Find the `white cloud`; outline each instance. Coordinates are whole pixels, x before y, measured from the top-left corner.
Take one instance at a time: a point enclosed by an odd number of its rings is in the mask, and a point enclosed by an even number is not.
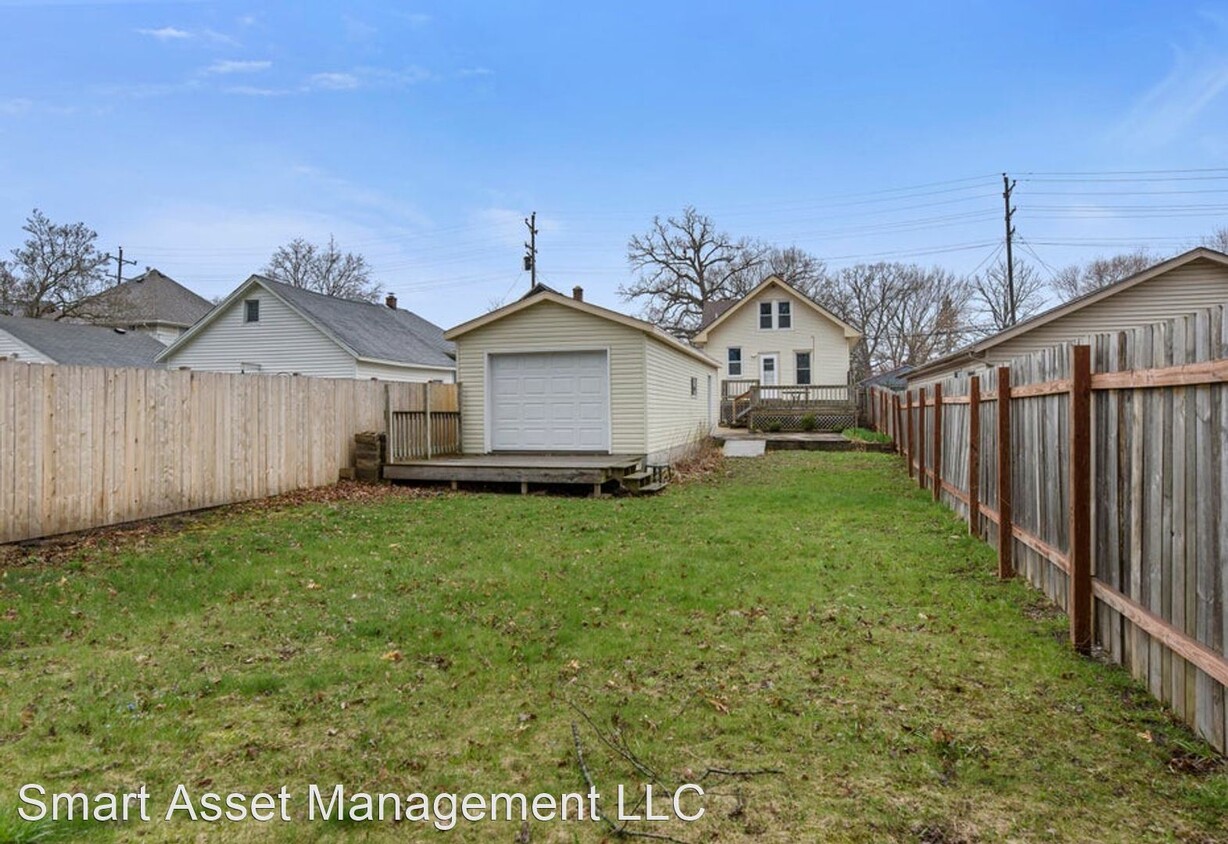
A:
[[[469,78],[490,76],[494,75],[494,71],[488,68],[481,66],[464,68],[457,72],[458,78]]]
[[[283,88],[274,88],[246,85],[236,85],[224,89],[224,93],[243,96],[264,97],[271,97],[282,96],[294,93],[292,90]]]
[[[0,115],[5,116],[17,116],[28,113],[33,107],[33,102],[25,98],[13,98],[15,99],[0,100]]]
[[[360,85],[360,80],[353,73],[329,72],[312,74],[306,81],[306,87],[310,90],[329,90],[336,91],[357,89]]]
[[[1211,19],[1212,26],[1203,29],[1193,44],[1185,46],[1173,45],[1171,66],[1165,77],[1139,96],[1125,118],[1112,132],[1116,138],[1147,146],[1159,146],[1175,140],[1200,119],[1228,90],[1228,21]]]
[[[204,71],[205,73],[222,75],[258,72],[272,67],[272,62],[265,60],[217,60]]]
[[[431,23],[433,19],[431,15],[423,13],[402,13],[401,16],[412,28],[421,28],[426,26]]]
[[[194,37],[191,32],[171,26],[167,26],[155,29],[145,28],[136,30],[140,34],[148,36],[161,41],[186,40]]]

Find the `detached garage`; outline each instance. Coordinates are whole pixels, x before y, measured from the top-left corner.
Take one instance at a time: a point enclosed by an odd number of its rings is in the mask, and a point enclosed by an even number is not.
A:
[[[533,452],[610,454],[646,456],[649,463],[667,463],[711,432],[716,420],[715,388],[718,363],[693,347],[646,322],[584,302],[580,288],[569,298],[541,284],[521,300],[451,329],[444,336],[455,343],[460,388],[463,450],[470,454]]]

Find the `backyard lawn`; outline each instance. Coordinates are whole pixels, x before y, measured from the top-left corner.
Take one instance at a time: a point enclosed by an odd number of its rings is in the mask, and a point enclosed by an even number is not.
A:
[[[1119,669],[1074,656],[1064,644],[1065,621],[1021,582],[997,583],[993,551],[905,479],[892,455],[792,453],[735,463],[653,498],[593,499],[495,494],[391,495],[212,512],[166,529],[120,535],[67,552],[0,552],[0,840],[182,840],[200,836],[257,841],[437,839],[428,824],[350,821],[211,823],[160,819],[180,782],[193,794],[290,790],[300,816],[309,784],[372,792],[586,792],[575,737],[609,814],[618,783],[636,794],[649,779],[661,790],[696,781],[707,791],[701,820],[630,824],[627,828],[688,841],[1228,841],[1228,772]],[[147,784],[153,822],[27,824],[17,818],[18,787],[28,782],[56,791],[128,791]],[[613,841],[609,828],[589,820],[533,824],[461,821],[445,836],[455,841]]]

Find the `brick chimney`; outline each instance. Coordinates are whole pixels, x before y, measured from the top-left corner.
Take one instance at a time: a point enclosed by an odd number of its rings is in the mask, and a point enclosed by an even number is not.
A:
[[[583,301],[583,294],[584,292],[582,286],[574,286],[573,289],[573,298],[577,301]]]
[[[385,302],[386,306],[391,309],[396,310],[397,308],[397,299],[395,294],[389,293],[386,297]]]

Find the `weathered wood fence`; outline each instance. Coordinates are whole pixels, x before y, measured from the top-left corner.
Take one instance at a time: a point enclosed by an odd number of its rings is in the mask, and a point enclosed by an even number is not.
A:
[[[417,384],[268,375],[42,365],[0,360],[0,542],[27,539],[263,497],[337,481],[341,469],[353,464],[353,439],[356,432],[384,430],[389,401],[408,404]]]
[[[1225,689],[1228,684],[1228,413],[1228,341],[1222,307],[1134,331],[1096,336],[1090,346],[1064,346],[1021,359],[980,376],[963,376],[899,394],[876,390],[870,402],[874,426],[894,437],[912,478],[966,518],[971,532],[998,546],[1000,575],[1020,573],[1068,613],[1072,645],[1083,651],[1098,645],[1221,752],[1228,749]]]
[[[459,453],[461,449],[461,421],[459,405],[459,390],[456,384],[426,383],[409,385],[410,390],[398,389],[395,398],[389,384],[386,428],[388,432],[387,455],[389,464]]]

